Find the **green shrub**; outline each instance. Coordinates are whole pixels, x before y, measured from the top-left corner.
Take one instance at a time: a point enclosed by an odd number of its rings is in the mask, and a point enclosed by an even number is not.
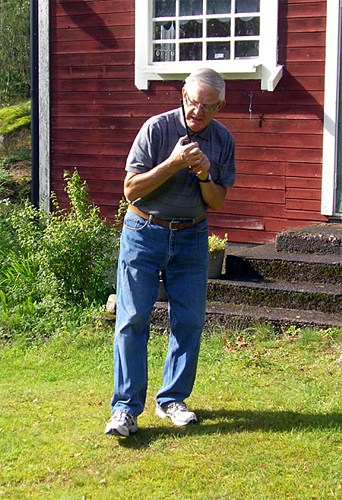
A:
[[[119,211],[112,223],[100,217],[99,208],[89,202],[86,182],[82,182],[76,170],[72,175],[65,173],[66,189],[70,203],[70,210],[61,209],[55,196],[51,197],[56,210],[49,214],[45,213],[43,208],[37,209],[27,201],[22,205],[13,205],[7,200],[0,201],[0,284],[1,296],[0,305],[1,311],[0,320],[7,330],[19,325],[23,317],[33,317],[61,307],[84,307],[94,303],[103,304],[109,293],[113,293],[115,271],[117,263],[117,253],[119,241],[118,230],[123,213]]]
[[[47,220],[47,224],[43,236],[41,258],[42,258],[41,267],[46,267],[47,271],[52,274],[57,281],[60,293],[68,302],[77,303],[103,299],[106,293],[110,290],[114,277],[116,238],[116,233],[112,225],[100,217],[98,207],[89,204],[86,182],[82,183],[76,170],[73,175],[65,174],[67,182],[66,191],[70,200],[70,211],[61,210],[54,195],[53,202],[55,210]]]
[[[1,159],[0,162],[0,197],[5,187],[7,187],[9,183],[10,185],[11,180],[10,176],[6,169],[5,168],[4,163]]]

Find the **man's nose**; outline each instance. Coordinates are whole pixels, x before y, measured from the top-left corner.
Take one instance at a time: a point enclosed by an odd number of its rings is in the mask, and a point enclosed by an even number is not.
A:
[[[203,113],[203,109],[201,104],[196,104],[195,108],[194,106],[194,111],[196,116],[204,114]]]

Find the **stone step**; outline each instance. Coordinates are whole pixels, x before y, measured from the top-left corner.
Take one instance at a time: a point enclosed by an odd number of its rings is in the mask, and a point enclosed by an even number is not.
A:
[[[342,256],[342,222],[332,222],[330,223],[323,223],[279,233],[276,238],[275,247],[278,252],[289,252],[330,255],[330,254]]]
[[[245,280],[233,279],[226,279],[208,280],[208,301],[228,304],[258,306],[277,307],[284,307],[288,309],[314,310],[326,313],[331,313],[342,314],[342,285],[322,284],[318,284],[303,282],[291,282],[275,280],[246,279]]]
[[[206,313],[205,329],[210,332],[214,328],[218,326],[225,328],[237,328],[240,330],[250,327],[254,327],[258,324],[271,324],[276,333],[281,333],[288,328],[292,326],[299,327],[330,328],[335,327],[342,328],[342,314],[330,314],[314,311],[307,311],[283,308],[273,308],[264,306],[260,307],[241,305],[232,305],[212,303],[208,303]],[[169,330],[168,310],[166,302],[157,302],[152,312],[151,322],[154,328],[165,330]]]
[[[234,278],[242,278],[246,277],[260,279],[270,279],[294,282],[295,281],[303,282],[328,283],[338,285],[342,285],[342,260],[340,256],[333,254],[324,255],[308,254],[299,254],[281,253],[276,251],[274,244],[260,245],[243,245],[230,243],[228,245],[225,263],[225,275],[221,277]]]

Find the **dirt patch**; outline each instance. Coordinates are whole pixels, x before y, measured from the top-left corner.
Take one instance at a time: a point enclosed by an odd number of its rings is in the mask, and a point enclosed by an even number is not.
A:
[[[19,202],[31,197],[31,164],[30,127],[25,127],[5,136],[0,136],[0,199],[8,198],[13,203]]]
[[[5,175],[0,185],[0,199],[8,198],[13,204],[24,200],[30,198],[31,190],[31,160],[21,160],[19,161],[14,161],[10,163],[5,163],[3,168],[4,168]]]

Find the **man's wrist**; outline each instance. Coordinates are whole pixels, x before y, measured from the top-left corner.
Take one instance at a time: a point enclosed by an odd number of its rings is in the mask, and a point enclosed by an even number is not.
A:
[[[206,178],[204,179],[200,179],[198,176],[198,181],[201,183],[209,183],[211,181],[211,177],[209,173],[208,173]]]

